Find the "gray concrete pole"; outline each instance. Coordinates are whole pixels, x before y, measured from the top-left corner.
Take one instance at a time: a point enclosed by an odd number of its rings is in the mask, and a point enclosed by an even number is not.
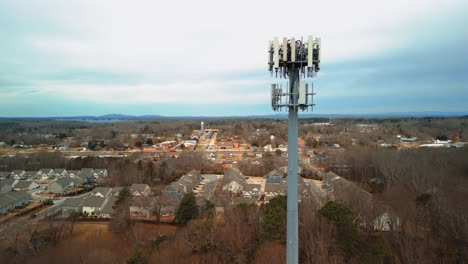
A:
[[[290,104],[292,104],[289,109],[288,122],[288,154],[287,197],[287,253],[286,260],[287,264],[298,264],[298,205],[298,111],[297,104],[299,80],[299,69],[293,66],[290,76],[290,85],[289,89],[291,94],[290,99]]]

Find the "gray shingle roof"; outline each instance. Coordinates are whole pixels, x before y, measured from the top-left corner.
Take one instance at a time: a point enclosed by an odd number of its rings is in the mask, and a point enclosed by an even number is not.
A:
[[[152,206],[155,201],[155,197],[132,197],[131,204],[131,206],[140,207],[148,207],[148,208]]]
[[[105,169],[95,169],[94,172],[101,176],[102,176],[108,171]]]
[[[38,172],[36,171],[26,171],[24,176],[29,179],[31,179],[35,177],[36,177],[36,176]]]
[[[118,196],[120,192],[123,188],[124,187],[114,187],[112,190],[111,195],[116,196]]]
[[[76,184],[74,185],[78,185],[82,183],[81,182],[75,178],[65,177],[64,178],[60,178],[55,181],[58,184],[62,186],[67,186],[72,182]]]
[[[84,199],[83,203],[83,207],[102,207],[106,199],[106,198],[95,196],[91,196],[89,197]]]
[[[94,170],[91,168],[82,168],[81,172],[79,173],[88,177],[90,177],[94,176]]]
[[[11,172],[9,171],[0,171],[0,178],[8,178]]]
[[[266,178],[271,176],[278,175],[282,177],[286,176],[284,174],[284,173],[275,169],[274,169],[264,176]]]
[[[269,192],[282,193],[284,190],[282,184],[276,183],[266,183],[265,186],[265,192]]]
[[[78,207],[82,206],[83,202],[83,198],[68,198],[64,200],[63,206],[72,207]]]
[[[113,205],[114,207],[116,200],[117,202],[117,197],[113,196],[112,196],[108,198],[101,212],[107,214],[111,214],[114,212]]]
[[[11,186],[12,188],[15,184],[16,179],[15,181],[15,179],[7,179],[0,181],[0,189],[7,185]]]
[[[0,208],[8,205],[16,201],[12,198],[4,194],[3,194],[1,195],[0,196]]]
[[[113,188],[107,187],[96,187],[95,189],[94,187],[93,193],[95,194],[100,193],[105,197],[109,195],[111,193],[112,189]]]
[[[42,172],[48,174],[53,172],[54,171],[50,168],[43,168],[39,170]]]
[[[225,171],[224,176],[221,183],[223,186],[231,182],[232,181],[234,181],[242,185],[244,185],[246,182],[245,178],[239,170],[234,168],[230,168]]]
[[[244,189],[242,190],[247,191],[254,191],[252,190],[257,189],[257,191],[260,191],[261,187],[261,185],[257,184],[246,184],[245,186],[244,184]]]
[[[13,187],[20,189],[22,189],[29,188],[29,187],[32,183],[32,181],[29,181],[21,180]]]
[[[15,201],[20,200],[27,198],[31,198],[31,195],[28,193],[21,191],[11,191],[7,193],[3,195],[5,195],[15,200]]]
[[[80,170],[68,170],[67,173],[69,174],[78,175],[80,172]]]

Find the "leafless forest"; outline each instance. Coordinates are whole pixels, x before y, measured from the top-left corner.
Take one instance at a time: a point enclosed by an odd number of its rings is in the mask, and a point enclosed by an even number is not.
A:
[[[303,168],[301,177],[321,180],[332,172],[352,183],[334,186],[333,197],[326,197],[323,205],[311,199],[300,202],[300,263],[468,263],[468,173],[468,147],[421,148],[417,146],[438,138],[458,142],[468,142],[468,118],[452,118],[321,119],[302,119],[299,131],[301,157],[311,156],[309,161],[322,170],[323,174],[318,175]],[[0,241],[0,258],[2,263],[238,263],[285,263],[285,230],[286,212],[284,196],[264,205],[231,204],[228,197],[220,196],[215,197],[203,211],[185,225],[177,224],[135,223],[128,220],[126,210],[119,210],[119,215],[109,222],[87,223],[71,218],[58,221],[52,219],[25,227],[17,234]],[[107,168],[111,177],[103,184],[109,186],[128,186],[134,183],[147,183],[156,192],[193,169],[209,174],[223,174],[225,168],[204,158],[201,151],[185,151],[176,157],[171,153],[162,153],[157,156],[141,158],[138,151],[125,157],[102,157],[90,156],[71,159],[58,151],[40,150],[44,146],[60,146],[65,140],[70,147],[80,146],[84,141],[96,151],[122,152],[180,137],[188,139],[192,130],[198,128],[200,120],[155,120],[106,123],[93,123],[74,121],[0,121],[0,141],[9,146],[16,144],[33,145],[37,150],[0,156],[0,170],[36,170],[40,168]],[[204,120],[208,125],[219,130],[218,138],[248,146],[287,145],[287,121],[280,119],[233,119],[229,120]],[[241,159],[237,166],[246,176],[262,176],[272,170],[287,165],[287,158],[280,152],[264,153],[256,166],[248,159]],[[387,228],[375,229],[376,219],[383,219]],[[417,138],[417,142],[401,143],[401,138]],[[218,208],[222,208],[224,213],[221,219],[217,213]],[[372,198],[366,198],[365,192],[371,194]],[[271,143],[271,135],[275,135],[275,141]],[[98,230],[91,233],[86,230]]]

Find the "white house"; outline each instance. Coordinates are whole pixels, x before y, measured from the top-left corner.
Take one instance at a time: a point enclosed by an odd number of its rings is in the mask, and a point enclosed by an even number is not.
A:
[[[96,216],[100,214],[102,209],[103,209],[106,198],[101,197],[97,196],[91,196],[85,199],[84,198],[82,210],[83,214],[93,215],[97,215]]]
[[[147,196],[151,194],[151,188],[146,184],[132,184],[130,188],[131,191],[133,196]]]

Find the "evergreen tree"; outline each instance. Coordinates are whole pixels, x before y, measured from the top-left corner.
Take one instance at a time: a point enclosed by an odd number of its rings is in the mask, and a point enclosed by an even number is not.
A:
[[[267,240],[275,240],[279,241],[283,243],[286,241],[286,229],[287,207],[287,200],[286,196],[278,195],[269,201],[269,203],[265,205],[264,220],[261,225],[260,234],[262,239]]]
[[[190,220],[198,216],[198,207],[196,203],[195,194],[192,192],[187,192],[182,198],[179,207],[176,213],[176,221],[180,224],[185,224]]]

